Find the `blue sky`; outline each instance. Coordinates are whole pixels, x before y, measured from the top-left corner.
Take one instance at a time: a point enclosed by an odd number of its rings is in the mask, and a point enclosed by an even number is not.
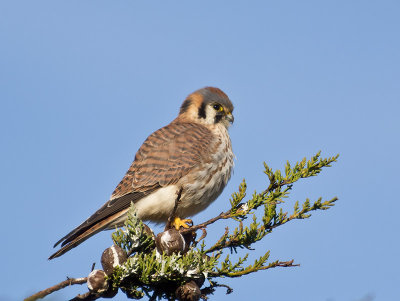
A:
[[[399,241],[398,236],[400,203],[396,187],[398,180],[400,141],[400,37],[399,1],[271,1],[203,1],[196,3],[184,1],[0,1],[0,159],[1,169],[0,180],[2,215],[0,223],[2,268],[0,300],[18,300],[70,277],[87,276],[93,262],[99,267],[100,253],[111,244],[110,231],[99,234],[60,258],[48,262],[54,242],[71,230],[105,202],[129,166],[137,149],[151,132],[167,124],[177,115],[180,104],[189,93],[204,86],[218,86],[229,95],[235,106],[235,123],[230,131],[236,158],[235,173],[221,197],[205,211],[194,218],[196,223],[214,216],[229,206],[228,198],[245,177],[250,193],[265,188],[267,180],[263,173],[263,160],[274,168],[282,168],[287,159],[294,162],[322,150],[322,155],[331,156],[340,153],[339,162],[318,176],[295,185],[290,204],[297,200],[339,197],[338,205],[325,212],[319,212],[307,221],[296,221],[278,229],[255,247],[252,259],[271,249],[271,259],[294,260],[302,267],[290,269],[275,269],[224,282],[234,288],[234,295],[226,296],[221,288],[212,300],[288,300],[329,301],[394,300],[399,294]],[[86,291],[85,287],[76,286],[59,292],[44,300],[64,300]],[[210,243],[226,225],[221,223],[210,230]],[[120,292],[116,300],[126,300]]]

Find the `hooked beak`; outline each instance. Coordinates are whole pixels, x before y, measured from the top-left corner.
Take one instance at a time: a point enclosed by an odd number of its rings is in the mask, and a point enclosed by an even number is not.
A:
[[[232,125],[234,121],[234,117],[231,112],[230,112],[226,114],[226,118]]]

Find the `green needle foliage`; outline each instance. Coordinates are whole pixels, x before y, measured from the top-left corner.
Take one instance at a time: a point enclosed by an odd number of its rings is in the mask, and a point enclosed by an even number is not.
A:
[[[338,159],[339,155],[328,158],[321,158],[319,152],[309,160],[304,159],[293,166],[287,161],[283,173],[279,170],[274,171],[264,162],[265,172],[269,180],[269,186],[263,191],[259,193],[255,192],[252,197],[245,201],[247,185],[244,180],[240,185],[238,191],[232,194],[229,210],[206,222],[180,231],[184,236],[204,228],[220,219],[231,219],[237,222],[237,226],[231,231],[226,227],[220,238],[207,248],[204,241],[205,231],[200,239],[202,244],[197,241],[191,245],[188,252],[169,255],[160,254],[155,247],[154,236],[145,229],[145,225],[136,217],[132,206],[124,228],[116,231],[112,236],[115,244],[124,249],[130,256],[126,262],[116,268],[113,274],[109,277],[114,287],[120,287],[130,298],[139,299],[147,296],[153,300],[160,298],[175,300],[175,292],[176,288],[190,281],[194,281],[201,287],[205,279],[209,280],[209,287],[202,290],[204,300],[219,285],[216,280],[226,277],[239,277],[256,272],[277,267],[289,267],[298,266],[292,261],[278,261],[269,262],[270,250],[250,265],[247,261],[250,254],[246,253],[241,257],[232,261],[229,253],[236,252],[240,249],[252,250],[253,245],[262,239],[276,228],[296,219],[305,219],[310,217],[312,211],[330,209],[338,199],[336,197],[325,201],[320,198],[312,203],[308,198],[301,204],[296,201],[292,212],[284,212],[280,206],[289,196],[294,184],[301,179],[318,175],[324,167],[328,167]],[[255,214],[260,207],[264,208],[261,219],[257,218]],[[252,217],[250,223],[245,224],[248,217]]]
[[[128,219],[124,222],[125,226],[124,229],[118,229],[112,234],[112,238],[115,244],[124,249],[130,254],[135,253],[133,252],[139,253],[154,249],[155,245],[153,238],[150,233],[146,229],[144,224],[141,220],[137,218],[134,209],[133,204],[128,212]]]

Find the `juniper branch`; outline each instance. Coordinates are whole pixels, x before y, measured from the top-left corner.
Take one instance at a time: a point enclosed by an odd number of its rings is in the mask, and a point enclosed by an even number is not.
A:
[[[240,184],[238,192],[232,194],[230,201],[231,208],[213,218],[187,229],[179,230],[182,235],[191,234],[201,229],[203,233],[199,240],[194,242],[194,238],[188,242],[189,250],[182,253],[167,255],[158,253],[155,249],[155,244],[151,232],[143,222],[136,217],[133,204],[128,214],[128,218],[125,224],[124,230],[118,229],[112,236],[114,243],[124,249],[129,256],[126,262],[115,268],[113,273],[106,278],[114,288],[121,288],[129,298],[139,299],[147,295],[152,300],[159,298],[175,299],[175,289],[187,282],[208,279],[211,284],[210,288],[201,290],[203,299],[209,293],[213,292],[215,287],[222,286],[211,281],[211,279],[223,277],[239,277],[252,273],[277,267],[293,267],[298,266],[293,260],[268,262],[270,251],[268,251],[251,265],[246,265],[248,254],[232,262],[228,254],[225,259],[221,258],[226,249],[237,252],[237,249],[244,248],[251,250],[253,244],[262,239],[276,228],[296,219],[305,219],[310,217],[312,211],[330,209],[338,199],[336,197],[324,202],[321,198],[311,204],[308,198],[300,205],[297,201],[291,214],[277,207],[288,197],[293,186],[299,179],[306,178],[318,175],[321,170],[337,160],[338,156],[322,159],[319,152],[308,161],[305,158],[292,167],[288,161],[283,174],[280,170],[273,171],[268,165],[264,163],[265,173],[268,177],[269,183],[268,188],[260,193],[254,193],[251,198],[244,202],[247,186],[245,180]],[[217,242],[207,249],[204,241],[207,226],[224,219],[232,219],[239,223],[232,233],[227,227]],[[36,300],[68,285],[85,283],[88,278],[79,278],[65,280],[59,284],[25,299],[29,301]],[[94,300],[102,296],[90,292],[77,296],[73,300]],[[169,219],[170,224],[179,205],[182,190],[180,190],[175,201],[175,207]],[[264,206],[264,213],[261,219],[257,220],[255,213],[260,206]],[[244,221],[252,214],[254,219],[247,226]],[[202,240],[200,248],[195,247]]]
[[[67,280],[60,282],[60,283],[41,291],[23,300],[26,301],[33,301],[44,298],[46,296],[54,292],[64,288],[68,286],[79,284],[83,284],[87,282],[87,277],[83,277],[85,278],[67,278]]]

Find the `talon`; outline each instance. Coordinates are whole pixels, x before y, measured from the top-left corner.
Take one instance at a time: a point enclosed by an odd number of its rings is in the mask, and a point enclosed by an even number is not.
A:
[[[178,229],[179,231],[180,227],[186,228],[189,228],[192,224],[193,226],[193,221],[190,219],[181,219],[178,217],[177,216],[174,220],[173,224],[175,227],[177,231]]]

